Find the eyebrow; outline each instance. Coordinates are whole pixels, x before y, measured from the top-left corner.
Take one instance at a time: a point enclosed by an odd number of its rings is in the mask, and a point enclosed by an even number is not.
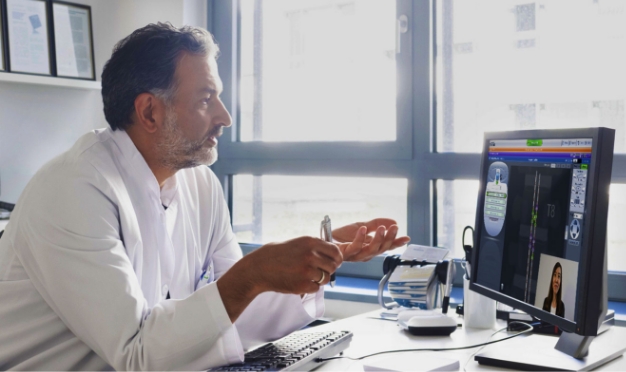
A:
[[[203,87],[205,88],[201,88],[200,91],[202,93],[208,93],[212,95],[218,94],[217,89],[210,87]]]

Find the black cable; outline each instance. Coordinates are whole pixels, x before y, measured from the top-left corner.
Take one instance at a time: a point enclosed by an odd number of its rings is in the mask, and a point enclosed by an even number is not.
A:
[[[356,361],[365,359],[366,358],[378,355],[389,353],[407,352],[416,351],[448,351],[468,349],[484,346],[507,340],[525,333],[531,332],[534,328],[532,326],[522,322],[518,322],[528,325],[529,328],[523,331],[521,331],[515,334],[498,340],[490,341],[484,343],[466,346],[459,347],[445,348],[430,348],[408,349],[403,349],[384,351],[363,356],[356,358],[349,357],[345,356],[341,356],[326,358],[316,358],[314,362],[323,362],[336,359],[348,359]],[[503,328],[503,330],[507,328]],[[501,331],[495,332],[497,333]]]

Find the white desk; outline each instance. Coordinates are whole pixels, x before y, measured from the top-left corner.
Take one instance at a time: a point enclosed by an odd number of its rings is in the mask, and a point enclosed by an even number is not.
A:
[[[345,356],[358,357],[386,350],[421,348],[449,348],[475,344],[506,337],[508,333],[504,331],[490,337],[496,330],[505,327],[505,322],[499,320],[496,327],[492,330],[479,330],[460,327],[448,337],[414,336],[400,329],[394,321],[390,321],[368,318],[379,314],[380,310],[370,312],[312,328],[311,331],[324,330],[348,330],[354,333],[350,346],[344,353]],[[474,361],[473,356],[481,348],[473,348],[464,350],[437,352],[408,352],[402,354],[414,354],[416,363],[414,370],[419,370],[419,358],[431,355],[459,360],[461,371],[488,370],[500,370],[493,367],[481,365]],[[341,370],[354,371],[363,371],[363,362],[367,363],[378,360],[386,359],[400,354],[384,354],[368,358],[363,361],[354,361],[347,359],[330,360],[316,371],[337,371]],[[626,371],[626,359],[622,356],[602,366],[597,370],[606,371]],[[621,339],[626,344],[626,327],[614,327],[607,332],[618,332]],[[553,338],[555,343],[558,338],[551,336],[542,336]],[[460,324],[463,319],[459,318]],[[512,341],[508,340],[502,343]]]

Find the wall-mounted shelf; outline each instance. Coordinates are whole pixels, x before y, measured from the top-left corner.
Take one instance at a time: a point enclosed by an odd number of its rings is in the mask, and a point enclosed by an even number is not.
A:
[[[71,88],[80,89],[97,90],[101,90],[101,82],[95,81],[84,80],[63,78],[43,76],[32,75],[0,72],[0,83],[13,83],[46,86]]]

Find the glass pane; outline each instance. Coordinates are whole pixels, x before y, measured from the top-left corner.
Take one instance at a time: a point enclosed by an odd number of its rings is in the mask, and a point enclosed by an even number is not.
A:
[[[626,152],[626,138],[624,104],[626,95],[626,50],[623,43],[626,38],[626,2],[619,0],[560,0],[520,3],[500,0],[437,0],[437,151],[442,152],[481,152],[483,132],[521,129],[570,128],[602,126],[617,129],[615,148],[617,152]]]
[[[240,123],[240,140],[246,141],[396,141],[396,78],[395,47],[396,1],[365,0],[240,0],[241,28]]]
[[[437,196],[437,245],[451,250],[451,257],[456,258],[462,258],[465,256],[462,246],[462,234],[465,226],[474,226],[479,183],[477,180],[456,180],[454,181],[436,180]],[[472,244],[472,237],[470,232],[467,232],[466,243]]]
[[[608,270],[621,271],[626,272],[626,230],[624,227],[624,221],[626,221],[626,184],[612,184],[610,188],[610,199],[608,218]]]
[[[407,229],[407,197],[408,181],[403,179],[302,176],[268,176],[234,175],[233,228],[240,242],[263,243],[288,240],[300,236],[319,236],[320,223],[325,215],[329,215],[335,228],[351,223],[366,221],[379,217],[395,218],[399,225],[399,234],[406,235]]]
[[[476,203],[478,192],[479,181],[460,180],[452,181],[436,180],[437,192],[437,239],[438,245],[447,248],[452,248],[453,257],[463,257],[461,235],[465,226],[475,226]],[[623,226],[623,221],[626,221],[626,184],[612,184],[610,190],[610,203],[608,219],[608,269],[615,271],[626,271],[626,230]],[[471,237],[468,231],[466,242],[471,243]]]

